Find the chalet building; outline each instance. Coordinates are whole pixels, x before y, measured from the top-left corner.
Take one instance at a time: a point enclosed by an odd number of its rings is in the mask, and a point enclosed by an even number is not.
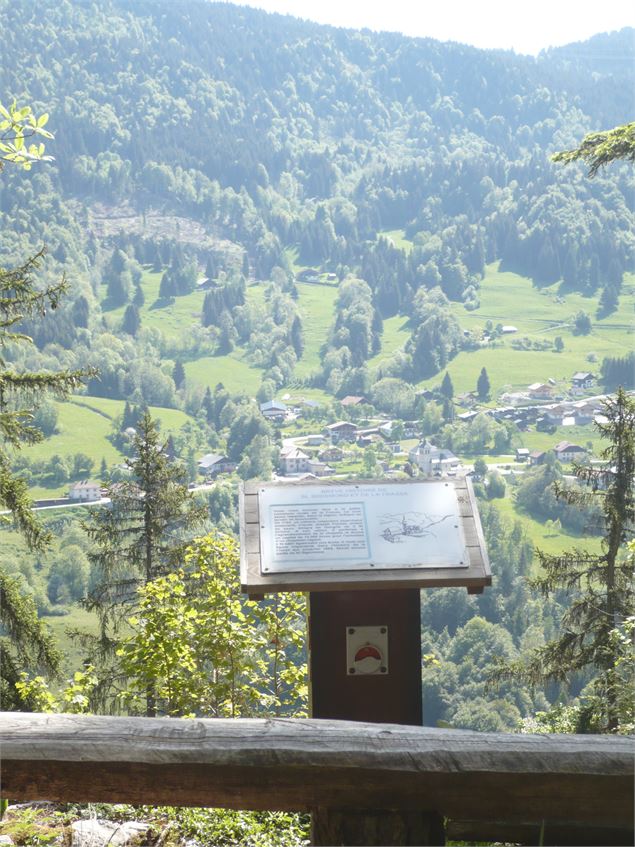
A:
[[[349,442],[353,442],[357,439],[358,429],[356,425],[347,421],[339,421],[325,427],[324,434],[330,438],[332,444],[336,444],[343,441]]]
[[[307,283],[316,283],[320,281],[320,271],[316,269],[312,268],[306,268],[296,274],[296,280]]]
[[[231,473],[236,470],[237,464],[221,454],[206,454],[198,462],[199,473],[203,474],[207,478],[213,478],[222,473]]]
[[[348,395],[340,401],[341,405],[347,407],[354,407],[363,404],[367,404],[368,400],[363,396],[358,396]]]
[[[536,466],[544,463],[547,454],[543,451],[532,451],[529,455],[529,462],[530,466]]]
[[[101,499],[101,487],[100,483],[92,480],[81,480],[72,485],[69,490],[68,495],[69,499],[77,501],[93,501]]]
[[[331,475],[335,472],[329,465],[324,462],[313,459],[309,461],[308,466],[309,472],[319,478]]]
[[[574,394],[580,394],[593,386],[595,378],[593,374],[589,372],[577,372],[572,376],[571,383],[571,392]]]
[[[293,445],[281,448],[279,455],[279,469],[282,475],[294,475],[300,473],[306,473],[310,472],[311,458],[299,448]]]
[[[285,403],[275,400],[271,400],[260,404],[259,408],[261,413],[267,420],[282,421],[286,419],[289,414],[289,410]]]
[[[318,458],[322,461],[327,462],[335,462],[342,461],[344,457],[344,453],[342,449],[333,445],[332,447],[328,447],[323,450],[318,454]]]
[[[528,395],[531,400],[549,400],[553,399],[553,387],[547,383],[534,383],[529,385],[527,391]]]
[[[404,431],[404,436],[407,438],[412,438],[420,436],[420,421],[405,420],[403,421]]]
[[[214,287],[215,283],[213,279],[208,277],[203,276],[196,280],[196,291],[206,291]]]
[[[409,451],[408,457],[410,462],[417,465],[423,473],[428,475],[455,472],[460,465],[460,461],[451,451],[437,447],[426,440],[422,442],[416,447]]]
[[[530,452],[528,448],[517,448],[515,452],[515,458],[516,462],[527,462],[530,456]]]
[[[587,454],[587,450],[581,446],[573,444],[567,441],[560,441],[553,449],[557,459],[561,462],[568,462],[584,458]]]
[[[307,438],[306,442],[308,446],[321,446],[325,441],[325,436],[320,434],[310,434]]]

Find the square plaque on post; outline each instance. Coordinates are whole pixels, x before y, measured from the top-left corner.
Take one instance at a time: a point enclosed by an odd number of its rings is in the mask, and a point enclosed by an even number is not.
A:
[[[470,592],[478,592],[491,583],[491,576],[475,499],[469,479],[435,479],[395,481],[247,483],[240,491],[241,581],[244,592],[255,595],[284,591],[316,591],[447,586],[466,586]]]

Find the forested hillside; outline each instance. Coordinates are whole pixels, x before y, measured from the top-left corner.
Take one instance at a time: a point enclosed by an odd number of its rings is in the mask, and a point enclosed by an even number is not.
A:
[[[587,514],[545,502],[546,487],[565,478],[556,459],[507,479],[513,502],[499,473],[484,462],[512,463],[516,448],[545,452],[567,436],[595,451],[592,415],[565,431],[564,421],[501,419],[486,415],[510,392],[532,385],[565,397],[574,372],[592,370],[597,394],[632,379],[632,315],[635,302],[635,176],[620,162],[589,180],[582,165],[554,165],[551,154],[577,145],[586,133],[631,121],[635,30],[628,29],[530,57],[390,34],[336,29],[224,3],[110,0],[100,3],[22,0],[0,8],[0,97],[49,114],[51,162],[39,162],[27,173],[6,168],[0,179],[0,267],[15,267],[44,247],[36,277],[41,284],[66,276],[71,290],[55,312],[20,324],[36,345],[9,345],[3,354],[15,371],[97,368],[80,393],[65,403],[46,401],[34,417],[46,440],[15,454],[14,465],[36,496],[64,493],[70,482],[91,476],[119,484],[144,410],[149,408],[192,484],[200,481],[200,456],[212,454],[234,468],[206,492],[209,521],[229,533],[237,530],[236,478],[270,478],[284,438],[305,436],[344,416],[376,427],[391,417],[391,439],[406,445],[398,460],[378,442],[352,446],[337,468],[341,476],[417,473],[404,454],[425,436],[480,466],[480,498],[499,502],[514,524],[488,503],[481,509],[497,585],[477,600],[457,591],[429,592],[424,602],[430,663],[423,672],[427,719],[483,729],[508,729],[569,692],[564,685],[541,686],[529,694],[517,680],[505,683],[493,705],[486,681],[489,653],[517,661],[556,632],[566,598],[532,599],[523,578],[534,570],[532,539],[556,554],[588,529]],[[20,574],[43,614],[64,614],[96,586],[89,541],[68,513],[49,520],[59,538],[48,558],[30,553],[13,536],[0,562]],[[282,396],[302,413],[282,424],[263,417],[257,404]],[[459,418],[459,392],[477,407],[469,420]],[[585,670],[574,680],[575,695],[593,678]],[[598,550],[597,522],[586,549]],[[347,395],[361,405],[341,405]]]
[[[611,288],[611,302],[617,298],[633,254],[632,175],[618,168],[592,182],[548,163],[551,152],[574,144],[584,133],[628,120],[629,57],[633,51],[632,30],[595,38],[581,54],[574,47],[550,51],[537,59],[394,35],[339,30],[225,4],[114,2],[96,5],[28,1],[3,11],[4,62],[0,74],[0,91],[48,112],[56,137],[54,166],[6,179],[2,197],[2,254],[14,260],[44,242],[49,252],[47,271],[72,273],[74,295],[39,343],[52,339],[72,351],[85,328],[99,325],[101,309],[133,300],[135,272],[112,255],[114,246],[125,249],[130,262],[208,266],[215,279],[220,270],[262,280],[283,280],[293,260],[343,275],[353,270],[371,287],[375,327],[397,312],[410,317],[416,291],[439,287],[447,298],[475,308],[486,263],[497,261],[543,285],[562,280],[567,288],[590,294]],[[245,341],[244,315],[236,316],[240,293],[205,309],[202,323]],[[434,372],[442,362],[420,362],[419,339],[413,337],[402,375],[415,381]],[[373,353],[347,326],[350,353],[340,371],[356,367]],[[195,270],[170,289],[177,300],[195,286]],[[381,233],[401,229],[412,246],[408,251]],[[293,356],[279,369],[282,383],[294,372]],[[240,246],[233,253],[221,237]],[[281,352],[294,347],[281,338]]]

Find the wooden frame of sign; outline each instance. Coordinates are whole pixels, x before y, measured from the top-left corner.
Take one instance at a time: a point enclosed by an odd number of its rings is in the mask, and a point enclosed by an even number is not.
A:
[[[491,585],[491,573],[475,497],[469,478],[364,481],[288,480],[271,483],[248,482],[240,486],[240,517],[241,577],[242,590],[255,598],[271,593],[297,591],[302,592],[463,586],[471,593],[481,593],[485,586]]]

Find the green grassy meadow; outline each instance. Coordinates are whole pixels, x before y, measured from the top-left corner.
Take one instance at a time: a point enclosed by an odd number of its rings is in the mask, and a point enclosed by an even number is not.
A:
[[[524,388],[532,382],[542,382],[552,378],[568,387],[571,374],[580,369],[597,373],[603,356],[624,356],[634,345],[635,276],[626,274],[618,310],[600,321],[595,318],[599,296],[585,297],[577,293],[563,293],[557,284],[540,289],[533,286],[531,280],[510,272],[502,272],[494,265],[489,265],[479,293],[480,308],[468,312],[461,304],[453,303],[452,310],[463,329],[478,333],[488,321],[516,326],[519,333],[502,338],[499,346],[460,353],[448,366],[456,392],[474,391],[481,368],[486,367],[494,395],[503,391]],[[564,352],[513,350],[511,340],[526,337],[532,340],[554,340],[557,335],[563,338]],[[592,332],[587,336],[573,334],[573,316],[582,309],[592,318]],[[426,386],[437,384],[439,375],[422,382]],[[592,352],[597,360],[591,363],[587,358]]]
[[[109,466],[123,461],[124,456],[110,441],[108,437],[112,432],[113,419],[122,414],[124,409],[125,401],[81,395],[64,402],[55,402],[58,413],[57,432],[39,443],[23,448],[23,454],[32,460],[45,460],[56,454],[63,456],[82,452],[94,460],[94,475],[98,473],[103,458]],[[161,431],[164,436],[178,432],[189,419],[188,415],[180,410],[157,407],[150,407],[151,416],[159,420]],[[35,499],[62,496],[68,491],[69,483],[55,486],[31,486],[30,493]]]
[[[180,337],[191,324],[200,324],[201,314],[205,293],[201,291],[195,291],[189,294],[173,298],[172,302],[162,304],[159,300],[159,291],[162,272],[156,272],[145,270],[141,279],[141,286],[144,296],[144,305],[139,309],[142,328],[149,328],[158,329],[169,337]],[[122,306],[105,312],[106,319],[109,325],[113,330],[118,331],[121,325],[126,306]]]
[[[220,356],[208,356],[188,362],[184,366],[187,380],[214,389],[218,383],[222,383],[231,392],[242,392],[254,397],[262,380],[262,372],[250,365],[240,350],[236,350],[229,354]]]
[[[295,376],[299,379],[305,379],[320,369],[320,349],[327,339],[330,326],[333,322],[335,303],[338,291],[336,287],[317,286],[309,284],[298,284],[298,309],[301,317],[305,344],[303,355],[295,369]]]
[[[383,361],[389,358],[404,347],[411,334],[411,327],[409,327],[407,318],[401,315],[397,315],[383,320],[383,332],[381,338],[381,349],[375,356],[368,360],[368,365],[371,369],[376,367]]]
[[[601,553],[601,541],[600,536],[572,535],[562,528],[555,530],[547,526],[546,522],[542,522],[519,510],[516,506],[513,499],[513,487],[508,485],[505,497],[492,501],[503,517],[513,521],[519,521],[536,548],[550,555],[555,555],[576,547],[581,547],[593,554]],[[534,567],[538,566],[538,560],[534,557]]]

